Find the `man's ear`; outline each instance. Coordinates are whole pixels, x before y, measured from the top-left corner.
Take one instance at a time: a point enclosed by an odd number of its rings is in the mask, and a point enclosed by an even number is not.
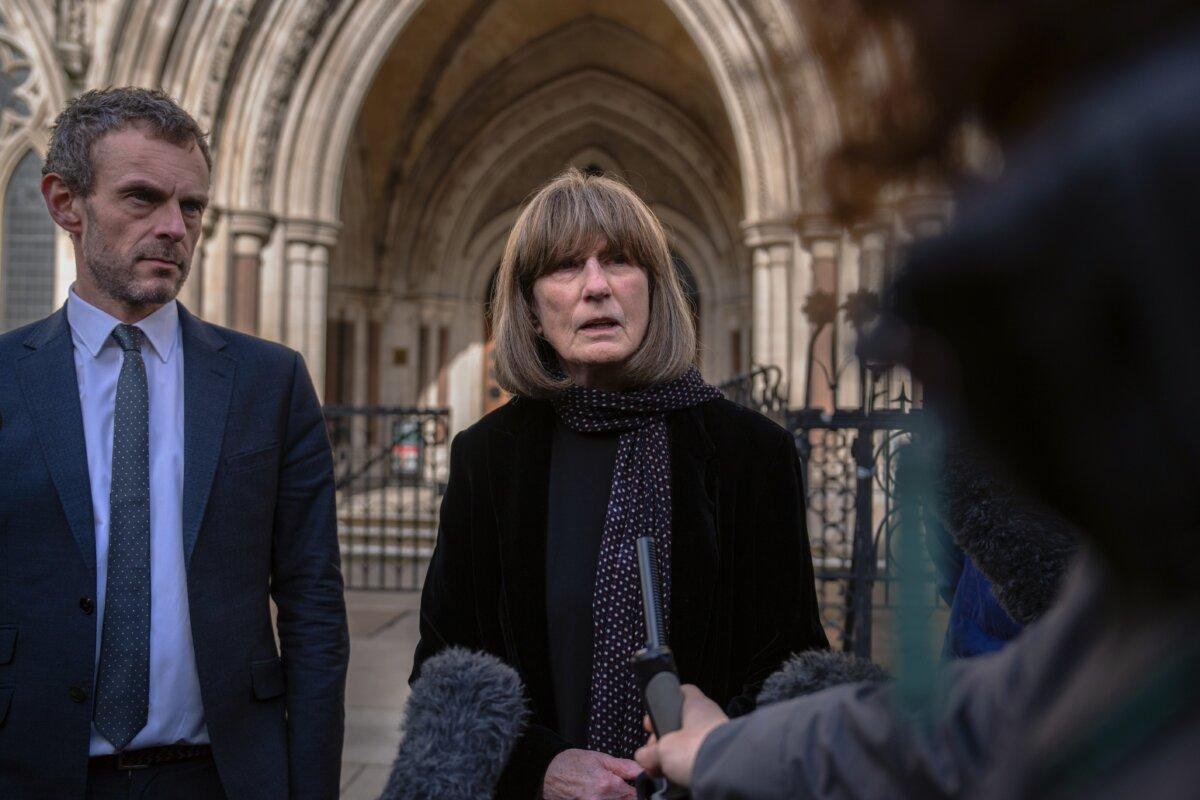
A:
[[[82,205],[83,199],[70,189],[57,173],[50,173],[42,177],[41,189],[49,213],[55,223],[72,235],[82,235]]]

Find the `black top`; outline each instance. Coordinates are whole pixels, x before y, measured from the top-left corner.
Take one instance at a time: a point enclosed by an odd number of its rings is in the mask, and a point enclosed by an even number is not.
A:
[[[765,679],[793,652],[828,646],[819,618],[807,532],[801,472],[793,436],[762,416],[722,398],[665,414],[671,465],[671,644],[681,681],[694,684],[733,717],[750,711]],[[575,746],[561,734],[551,662],[547,582],[548,501],[556,414],[550,402],[518,397],[458,434],[450,450],[450,473],[440,513],[438,540],[423,586],[419,641],[413,657],[413,681],[430,657],[453,645],[491,653],[515,668],[526,690],[531,717],[513,749],[495,790],[497,800],[526,800],[539,794],[548,765],[560,752]]]
[[[577,747],[586,747],[589,691],[592,663],[593,624],[592,607],[596,568],[610,493],[618,442],[616,433],[577,433],[556,418],[551,451],[548,502],[546,551],[546,602],[551,674],[560,735]]]

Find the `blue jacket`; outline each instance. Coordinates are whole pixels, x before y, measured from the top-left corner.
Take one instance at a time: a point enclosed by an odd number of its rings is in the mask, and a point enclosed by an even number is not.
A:
[[[943,526],[930,516],[926,521],[927,543],[937,571],[937,583],[939,594],[950,607],[950,616],[943,644],[943,657],[948,659],[968,657],[996,651],[1020,633],[1022,626],[1011,618],[998,603],[988,579],[953,540]]]
[[[331,453],[320,407],[300,356],[292,350],[202,322],[181,308],[185,406],[183,528],[191,627],[206,722],[220,779],[230,800],[281,800],[338,796],[348,638],[337,542]],[[43,320],[0,336],[0,797],[10,800],[84,797],[86,781],[94,678],[96,621],[87,602],[96,592],[94,529],[80,403],[66,308]],[[269,601],[278,606],[278,650]]]

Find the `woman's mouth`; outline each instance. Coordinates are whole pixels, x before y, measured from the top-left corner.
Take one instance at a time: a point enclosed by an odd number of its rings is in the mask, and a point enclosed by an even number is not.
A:
[[[620,326],[613,318],[598,318],[587,322],[579,328],[580,330],[592,333],[602,333],[614,331]]]

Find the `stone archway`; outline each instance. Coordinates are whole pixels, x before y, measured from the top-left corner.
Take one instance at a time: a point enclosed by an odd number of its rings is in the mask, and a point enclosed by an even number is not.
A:
[[[327,273],[330,242],[337,241],[344,161],[360,106],[390,45],[421,10],[416,2],[383,3],[363,0],[328,12],[293,13],[288,19],[295,28],[292,51],[310,48],[309,58],[293,72],[295,88],[274,123],[260,121],[244,133],[236,133],[232,124],[221,135],[258,142],[259,152],[249,153],[232,167],[228,184],[243,187],[231,206],[246,206],[266,198],[276,225],[271,229],[235,215],[225,219],[225,261],[244,250],[261,254],[261,330],[306,350],[312,362],[320,360],[317,344],[291,328],[315,329],[315,325],[288,319],[274,310],[302,305],[314,314],[320,305],[306,296],[316,274]],[[801,168],[793,145],[800,137],[768,59],[763,55],[772,45],[725,2],[664,1],[697,45],[718,86],[734,137],[741,221],[791,220],[801,208]],[[271,100],[278,94],[262,87],[237,95],[232,108],[252,107],[259,97]],[[244,187],[260,185],[266,179],[271,187],[257,199]],[[814,108],[800,117],[833,117],[826,109]],[[777,19],[789,13],[784,3],[770,13]],[[273,154],[262,151],[271,142],[278,148]],[[305,33],[324,25],[315,36]]]
[[[644,40],[641,34],[609,21],[580,18],[538,35],[458,96],[455,107],[440,115],[438,136],[452,139],[443,149],[425,142],[410,159],[396,162],[402,186],[390,196],[386,219],[365,228],[347,216],[331,264],[330,315],[368,315],[355,297],[373,293],[374,321],[383,323],[385,341],[377,350],[403,353],[404,366],[381,380],[384,400],[452,405],[454,428],[469,423],[486,408],[486,324],[480,307],[506,236],[523,198],[566,165],[595,165],[627,176],[667,223],[675,250],[690,266],[701,292],[715,298],[749,297],[748,264],[740,244],[743,188],[733,134],[715,136],[663,89],[593,63],[559,64],[544,77],[530,71],[553,60],[547,53],[574,49],[566,45],[597,37],[617,37],[627,49],[643,48],[647,59],[665,59],[662,46]],[[381,170],[365,166],[371,156],[351,146],[339,209],[362,210],[373,196],[358,186],[361,177]],[[718,302],[702,305],[701,329],[717,331],[728,323]],[[729,362],[723,336],[717,346],[704,350],[712,371],[723,374]],[[724,120],[724,108],[714,87],[712,116]],[[356,133],[352,139],[388,149],[377,137]],[[407,138],[421,135],[399,131],[395,148],[403,151]],[[492,95],[508,90],[490,112],[482,113]],[[380,104],[380,89],[372,88],[367,106]],[[356,258],[346,258],[343,248],[353,241]],[[708,69],[697,53],[699,69]]]
[[[280,340],[302,350],[321,386],[331,257],[345,235],[344,189],[363,105],[380,75],[387,72],[396,43],[419,27],[421,40],[437,41],[429,59],[409,66],[418,107],[431,121],[409,115],[392,123],[408,128],[438,127],[444,86],[453,84],[465,62],[485,57],[492,44],[478,37],[479,30],[496,31],[497,16],[526,20],[566,27],[572,14],[580,25],[622,27],[654,40],[661,50],[686,41],[718,102],[707,116],[721,119],[729,130],[728,156],[736,177],[735,226],[728,249],[719,245],[717,259],[745,273],[732,301],[738,308],[720,325],[741,324],[749,340],[751,262],[764,265],[774,288],[803,284],[802,276],[785,280],[786,273],[807,270],[806,246],[796,227],[797,215],[820,211],[820,197],[809,188],[817,157],[837,138],[835,107],[805,40],[804,4],[783,0],[657,0],[564,0],[533,9],[541,0],[273,0],[167,5],[147,0],[116,0],[104,8],[104,25],[97,25],[78,0],[59,3],[55,11],[32,10],[31,0],[9,4],[57,31],[50,59],[72,64],[55,73],[55,81],[79,80],[78,85],[157,84],[179,98],[212,130],[218,153],[212,212],[184,299],[208,318]],[[754,309],[755,326],[797,332],[774,318],[790,301],[774,309]],[[791,350],[777,343],[755,347],[755,359],[787,359]],[[386,243],[367,256],[378,275],[385,270]],[[366,312],[381,325],[387,310],[375,306]],[[638,27],[637,17],[649,13],[654,24]],[[514,63],[491,64],[502,71]]]

